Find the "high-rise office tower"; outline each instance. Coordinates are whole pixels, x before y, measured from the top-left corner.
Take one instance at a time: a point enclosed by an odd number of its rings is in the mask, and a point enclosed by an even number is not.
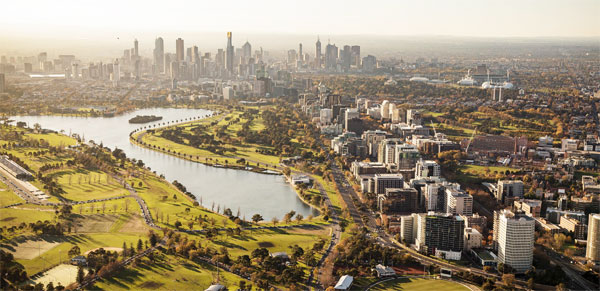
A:
[[[138,41],[136,38],[134,41],[134,57],[138,57],[139,55],[139,46]]]
[[[41,69],[42,69],[44,62],[46,62],[47,58],[47,53],[45,52],[41,52],[43,53],[38,54],[38,68]]]
[[[113,74],[112,78],[113,84],[114,86],[118,86],[120,81],[120,68],[118,58],[113,64]]]
[[[0,73],[0,93],[4,93],[6,85],[5,84],[5,75],[2,73]]]
[[[163,38],[159,37],[155,40],[154,57],[154,61],[155,69],[157,73],[163,73],[165,72],[164,53],[164,43]]]
[[[345,45],[341,51],[341,56],[342,64],[345,69],[349,69],[351,65],[352,60],[351,56],[352,56],[351,48],[349,45]]]
[[[511,267],[518,273],[523,273],[530,269],[532,265],[535,229],[535,220],[532,218],[521,213],[515,213],[507,210],[503,210],[498,213],[497,226],[493,233],[497,232],[498,263],[502,263]]]
[[[232,32],[227,32],[227,38],[226,57],[226,69],[231,73],[233,73],[234,57],[234,48],[232,44]]]
[[[588,232],[586,252],[586,259],[593,261],[600,261],[600,214],[590,214],[588,221]]]
[[[360,46],[356,45],[354,45],[351,47],[352,59],[352,65],[359,67],[361,63],[361,61]]]
[[[191,62],[195,63],[199,63],[200,61],[200,59],[199,50],[197,46],[192,46],[191,51]]]
[[[302,43],[300,43],[299,46],[298,56],[298,60],[303,61],[303,54]]]
[[[315,61],[316,67],[319,68],[321,67],[321,57],[322,59],[321,50],[321,44],[320,39],[319,37],[316,43]]]
[[[252,55],[252,50],[251,45],[248,41],[242,46],[243,56],[246,60],[247,61]]]
[[[180,38],[179,37],[176,41],[176,59],[179,63],[180,62],[184,61],[184,40]]]
[[[326,47],[325,64],[326,68],[329,69],[335,69],[336,67],[338,56],[338,47],[334,45],[330,44],[329,43]]]

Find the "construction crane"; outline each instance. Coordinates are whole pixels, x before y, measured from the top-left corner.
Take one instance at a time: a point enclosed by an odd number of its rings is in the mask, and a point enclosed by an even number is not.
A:
[[[466,148],[465,153],[468,154],[468,151],[472,142],[473,139],[476,132],[477,126],[473,131],[468,144]]]

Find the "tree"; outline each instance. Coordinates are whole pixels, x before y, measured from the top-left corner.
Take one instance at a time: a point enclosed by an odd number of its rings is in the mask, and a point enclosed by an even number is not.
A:
[[[182,225],[183,224],[179,221],[176,221],[174,225],[178,230]]]
[[[254,214],[252,217],[252,221],[256,224],[259,224],[257,223],[264,220],[262,216],[259,214]]]
[[[491,291],[495,289],[495,282],[489,279],[482,285],[482,289],[485,291]]]
[[[273,217],[271,221],[272,221],[273,225],[276,226],[277,225],[279,221],[277,217]]]
[[[514,286],[515,276],[514,274],[503,274],[502,279],[502,280],[506,287],[511,288],[511,290]]]
[[[534,278],[531,278],[527,280],[527,288],[530,290],[535,290],[535,283]]]
[[[77,246],[75,246],[71,248],[68,252],[69,257],[74,257],[80,255],[80,248]]]
[[[137,251],[140,252],[143,248],[143,243],[141,239],[142,238],[138,239],[137,246]]]
[[[84,280],[84,276],[85,276],[83,267],[79,265],[77,273],[77,277],[76,279],[79,284],[82,284]]]

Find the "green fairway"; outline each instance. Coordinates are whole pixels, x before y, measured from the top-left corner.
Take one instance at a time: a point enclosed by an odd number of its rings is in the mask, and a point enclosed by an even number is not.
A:
[[[113,277],[97,282],[90,290],[132,290],[149,289],[172,290],[203,290],[209,287],[213,282],[217,282],[217,271],[215,267],[204,263],[196,263],[192,261],[170,255],[165,255],[156,251],[155,258],[155,263],[146,258],[142,259],[141,263],[135,268],[130,267],[117,273]],[[219,284],[226,286],[231,290],[235,290],[239,283],[243,279],[231,273],[220,270],[218,280]]]
[[[55,177],[62,186],[65,193],[61,194],[64,198],[75,201],[85,201],[95,199],[100,199],[126,195],[130,193],[121,185],[107,174],[100,171],[91,171],[80,169],[75,170],[70,169],[66,170],[60,170],[49,175]]]
[[[429,279],[413,278],[401,278],[389,281],[377,285],[369,290],[380,291],[404,290],[417,291],[441,290],[448,291],[469,291],[470,289],[460,284],[454,282],[442,280]]]
[[[22,199],[11,190],[7,185],[2,182],[0,182],[0,207],[2,207],[18,203],[24,202],[24,200]],[[0,218],[1,220],[1,216],[0,214]]]
[[[192,199],[184,195],[172,186],[154,176],[147,175],[142,179],[131,179],[127,182],[133,182],[138,193],[145,201],[157,225],[167,226],[173,228],[176,221],[182,222],[183,228],[189,229],[188,222],[195,221],[192,229],[198,229],[202,228],[196,218],[199,216],[205,218],[205,226],[212,226],[213,222],[216,227],[223,227],[223,220],[226,227],[237,227],[234,223],[225,217],[209,211],[203,208],[194,206]],[[141,180],[142,186],[138,186]]]
[[[329,242],[330,232],[330,227],[313,226],[307,229],[293,228],[294,229],[258,230],[251,231],[246,230],[239,236],[227,236],[224,231],[217,237],[210,240],[206,240],[206,244],[210,245],[217,249],[223,246],[228,248],[230,254],[234,257],[246,254],[250,254],[254,249],[262,247],[267,248],[271,253],[276,252],[290,252],[289,246],[296,244],[306,250],[318,241],[319,237]]]
[[[54,220],[55,216],[54,210],[50,209],[39,210],[32,205],[30,209],[28,205],[23,205],[18,208],[5,208],[0,210],[0,227],[5,227],[17,226],[23,223],[27,224],[39,221],[43,221],[47,220],[52,221]]]
[[[49,146],[61,147],[65,147],[69,146],[74,145],[78,142],[75,139],[67,136],[56,133],[40,134],[30,133],[25,136],[32,139],[43,141],[41,140],[48,142]]]

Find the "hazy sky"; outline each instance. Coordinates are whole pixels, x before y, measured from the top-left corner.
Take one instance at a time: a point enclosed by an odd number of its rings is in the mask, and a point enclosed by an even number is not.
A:
[[[600,0],[409,0],[316,0],[295,1],[291,0],[197,0],[193,1],[171,0],[134,0],[7,0],[1,4],[0,30],[4,36],[21,36],[25,34],[34,34],[45,37],[74,37],[122,35],[128,37],[138,34],[170,32],[219,32],[228,31],[254,33],[266,32],[325,35],[354,34],[404,35],[423,35],[523,37],[538,36],[572,36],[579,37],[600,36]]]

